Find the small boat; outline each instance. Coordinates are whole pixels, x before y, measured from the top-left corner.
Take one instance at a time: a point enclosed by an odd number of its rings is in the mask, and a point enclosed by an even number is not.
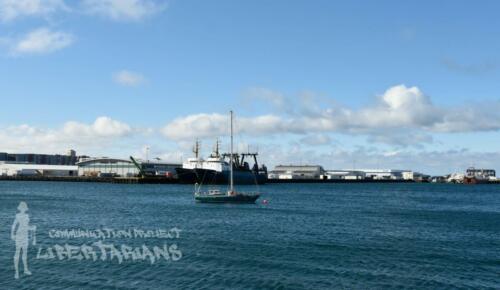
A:
[[[194,196],[196,201],[202,203],[254,203],[259,198],[260,194],[258,193],[244,193],[235,191],[234,186],[234,169],[233,158],[230,158],[230,162],[229,167],[230,167],[229,180],[229,190],[226,192],[222,192],[218,189],[212,189],[204,192],[200,191],[202,185],[195,184],[195,189]],[[230,119],[231,123],[230,130],[231,134],[230,151],[231,156],[233,156],[233,113],[231,110],[230,115]]]
[[[255,193],[254,194],[246,193],[240,193],[233,191],[229,191],[226,193],[219,190],[210,190],[206,192],[195,192],[195,201],[203,203],[254,203],[259,198],[259,194]]]

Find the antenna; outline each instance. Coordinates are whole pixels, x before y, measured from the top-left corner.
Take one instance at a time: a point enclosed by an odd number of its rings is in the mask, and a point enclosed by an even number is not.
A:
[[[199,139],[196,139],[195,145],[194,145],[193,149],[193,153],[195,153],[195,158],[198,159],[199,155],[200,143]]]
[[[214,157],[219,158],[220,154],[219,155],[219,150],[220,142],[218,138],[216,140],[214,151]]]

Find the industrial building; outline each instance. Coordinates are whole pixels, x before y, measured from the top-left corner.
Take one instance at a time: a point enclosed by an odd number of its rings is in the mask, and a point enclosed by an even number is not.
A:
[[[23,153],[12,153],[0,152],[0,162],[9,163],[28,164],[51,165],[75,165],[78,160],[75,150],[69,150],[65,155],[53,154],[45,154]]]
[[[12,153],[0,152],[0,176],[52,176],[56,177],[69,176],[77,176],[78,170],[76,163],[78,158],[74,150],[68,150],[67,154],[63,155],[55,154],[56,155],[46,154],[22,153]]]
[[[139,171],[137,167],[129,160],[122,159],[108,158],[104,157],[102,158],[90,158],[84,159],[80,161],[76,164],[78,168],[78,176],[97,177],[114,177],[112,176],[130,177],[137,176]]]
[[[279,165],[272,171],[270,171],[268,175],[269,179],[299,179],[322,180],[392,180],[404,180],[423,181],[430,177],[419,173],[408,170],[388,169],[354,169],[324,170],[322,166],[316,165]]]
[[[406,172],[412,172],[408,170],[386,169],[357,169],[357,171],[364,172],[365,174],[365,178],[367,179],[380,180],[402,180],[406,179],[404,177]]]
[[[58,177],[73,176],[77,176],[78,171],[78,167],[74,165],[56,165],[34,164],[10,163],[6,163],[2,161],[0,164],[0,176],[43,176]]]
[[[87,156],[76,156],[75,150],[69,150],[66,155],[32,154],[34,153],[0,153],[0,176],[35,176],[56,177],[75,176],[98,177],[135,177],[141,174],[152,176],[164,176],[173,177],[176,173],[175,168],[182,166],[179,164],[173,164],[161,162],[159,160],[149,161],[138,160],[135,165],[132,159],[120,159],[104,157],[98,158],[91,158]]]
[[[277,165],[274,170],[269,172],[268,177],[270,179],[324,179],[325,170],[322,166],[316,165]]]
[[[139,167],[146,175],[163,176],[170,176],[175,175],[175,168],[180,167],[180,164],[173,164],[156,161],[150,161],[138,160],[136,165],[132,160],[101,157],[103,158],[89,158],[81,160],[77,163],[79,176],[104,177],[132,177],[140,175]]]
[[[347,170],[329,170],[325,172],[326,179],[339,180],[362,180],[366,178],[366,176],[365,172],[361,171]]]

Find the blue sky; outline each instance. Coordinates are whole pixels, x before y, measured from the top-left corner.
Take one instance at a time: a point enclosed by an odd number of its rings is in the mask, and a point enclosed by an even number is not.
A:
[[[175,161],[190,156],[189,148],[195,138],[204,139],[204,148],[207,154],[216,136],[224,137],[227,127],[225,116],[230,108],[236,110],[239,124],[238,143],[258,147],[264,161],[271,165],[282,163],[319,163],[329,168],[364,167],[407,168],[432,173],[462,171],[468,166],[485,166],[500,169],[500,96],[500,37],[499,2],[494,1],[423,1],[254,1],[52,0],[0,0],[0,98],[3,110],[0,116],[0,151],[56,153],[72,147],[82,154],[116,156],[143,155],[145,146],[150,146],[151,154]]]

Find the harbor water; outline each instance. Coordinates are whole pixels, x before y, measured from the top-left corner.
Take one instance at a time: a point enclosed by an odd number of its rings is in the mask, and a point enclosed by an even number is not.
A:
[[[0,181],[0,289],[322,289],[500,289],[500,185],[406,184],[270,184],[258,187],[262,195],[257,204],[242,205],[222,204],[196,204],[193,199],[193,186],[187,185]],[[11,238],[11,230],[20,201],[27,202],[30,225],[36,226],[36,231],[29,236],[28,263],[32,275],[24,275],[21,257],[19,279],[14,278],[14,254],[18,243]],[[109,249],[104,256],[94,244],[100,241],[119,250],[115,254]],[[71,231],[110,234],[103,236],[60,236]],[[168,248],[164,256],[146,255],[146,248],[152,251],[155,246]],[[124,247],[137,248],[135,259],[125,257]],[[82,255],[85,246],[94,248],[97,257]],[[255,191],[255,187],[241,185],[240,190]],[[154,233],[149,236],[136,233]]]

